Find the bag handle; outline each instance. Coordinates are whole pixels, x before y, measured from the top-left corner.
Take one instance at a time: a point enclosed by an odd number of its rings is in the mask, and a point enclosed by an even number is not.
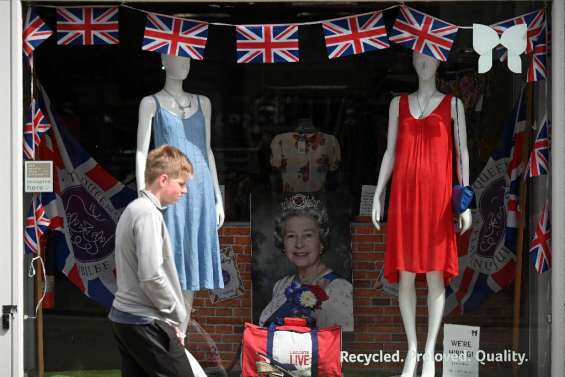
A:
[[[312,354],[311,367],[311,377],[318,377],[318,359],[319,355],[318,342],[318,330],[316,329],[312,329],[310,333],[311,337],[312,347],[312,351],[311,356]]]
[[[273,323],[271,323],[268,328],[267,342],[266,349],[267,356],[269,359],[273,359],[273,348],[274,334],[276,329],[276,325]]]

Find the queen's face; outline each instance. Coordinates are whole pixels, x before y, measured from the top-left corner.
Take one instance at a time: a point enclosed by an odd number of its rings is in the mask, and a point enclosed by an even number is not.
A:
[[[290,262],[294,264],[299,269],[307,268],[314,265],[319,262],[321,249],[320,236],[320,230],[318,222],[310,216],[302,216],[298,217],[292,217],[287,220],[284,227],[283,236],[284,250],[286,255]]]
[[[424,80],[428,80],[435,76],[439,63],[439,61],[427,55],[415,52],[413,54],[413,65],[416,71],[419,78]]]

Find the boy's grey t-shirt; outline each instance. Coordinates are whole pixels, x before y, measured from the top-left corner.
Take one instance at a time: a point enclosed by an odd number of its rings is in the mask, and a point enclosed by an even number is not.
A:
[[[117,224],[115,243],[115,254],[117,281],[117,290],[112,306],[123,312],[164,321],[176,327],[186,319],[186,312],[183,302],[181,290],[168,233],[162,214],[163,208],[156,197],[148,191],[142,190],[139,198],[130,203],[123,212]]]

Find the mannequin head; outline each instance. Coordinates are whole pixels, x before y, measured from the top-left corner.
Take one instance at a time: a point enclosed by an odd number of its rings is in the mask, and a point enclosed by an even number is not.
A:
[[[418,76],[422,80],[428,80],[434,78],[438,67],[440,62],[437,60],[427,55],[417,52],[413,52],[412,62]]]
[[[190,58],[186,57],[182,57],[164,54],[161,54],[161,59],[163,66],[165,69],[167,78],[178,80],[183,80],[187,77],[190,70]]]

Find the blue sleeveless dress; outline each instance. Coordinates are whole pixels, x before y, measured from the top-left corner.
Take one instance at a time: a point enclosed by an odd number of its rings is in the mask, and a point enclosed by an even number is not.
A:
[[[153,96],[156,103],[156,111],[152,125],[155,147],[165,144],[173,145],[184,153],[192,163],[194,170],[194,174],[187,184],[188,192],[175,204],[168,206],[164,216],[173,248],[177,270],[182,289],[193,291],[204,289],[215,289],[224,287],[221,264],[218,235],[216,223],[215,196],[209,167],[205,133],[205,120],[198,95],[198,110],[188,118],[182,118],[171,112],[161,107],[157,97]]]

